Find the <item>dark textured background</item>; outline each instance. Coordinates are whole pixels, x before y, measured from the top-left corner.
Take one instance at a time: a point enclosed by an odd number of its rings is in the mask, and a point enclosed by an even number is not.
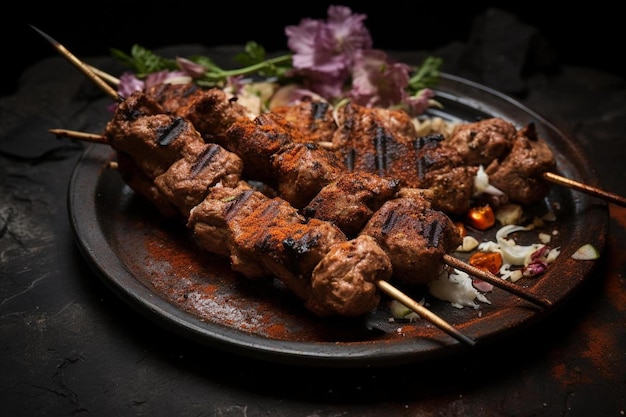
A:
[[[107,47],[129,48],[135,41],[147,47],[175,45],[170,51],[198,50],[194,44],[216,45],[256,40],[271,48],[285,48],[283,28],[305,16],[325,17],[325,3],[307,3],[279,10],[267,2],[253,6],[232,3],[213,13],[191,8],[190,2],[168,3],[159,11],[154,4],[97,2],[66,6],[60,1],[24,12],[3,14],[3,90],[16,90],[14,95],[0,97],[0,403],[2,416],[20,417],[49,416],[279,417],[290,416],[395,417],[401,416],[578,417],[624,416],[626,409],[626,332],[626,209],[611,205],[606,249],[584,288],[554,313],[525,330],[458,357],[383,369],[365,367],[352,370],[280,366],[208,348],[176,335],[141,316],[101,281],[78,249],[68,216],[67,197],[72,172],[86,145],[72,140],[56,139],[46,130],[59,127],[99,133],[110,116],[104,110],[111,101],[28,27],[24,18],[52,35],[78,55],[94,65],[117,74]],[[400,10],[403,3],[386,1],[384,10],[362,5],[377,48],[407,48],[407,58],[425,48],[445,56],[449,71],[513,95],[563,130],[583,148],[590,161],[585,167],[597,173],[599,185],[626,196],[626,171],[622,165],[626,151],[626,80],[596,69],[619,69],[621,15],[594,2],[583,9],[536,10],[526,4],[516,5],[514,14],[473,6],[411,2],[419,6],[413,11]]]
[[[563,64],[580,65],[604,70],[623,76],[625,72],[621,63],[619,42],[624,32],[620,14],[616,9],[597,2],[580,6],[540,8],[524,2],[509,2],[493,3],[477,1],[456,3],[424,1],[384,1],[384,8],[377,2],[344,1],[340,2],[293,2],[293,7],[285,7],[273,2],[257,2],[249,4],[238,2],[210,2],[210,7],[181,2],[168,3],[158,8],[154,2],[138,1],[131,2],[103,1],[83,6],[67,5],[62,1],[43,6],[19,3],[14,6],[24,11],[14,14],[0,30],[3,34],[3,46],[14,59],[6,60],[3,64],[5,77],[0,93],[5,94],[14,91],[21,70],[43,57],[55,55],[56,51],[30,28],[29,23],[36,26],[56,39],[79,57],[108,55],[111,47],[127,50],[136,43],[148,48],[171,45],[197,43],[207,46],[244,43],[252,39],[264,46],[268,52],[287,48],[284,26],[298,24],[303,17],[324,18],[329,4],[342,4],[368,16],[365,23],[372,35],[376,48],[397,50],[436,49],[451,42],[467,40],[477,17],[490,8],[497,8],[513,14],[524,24],[537,28]]]

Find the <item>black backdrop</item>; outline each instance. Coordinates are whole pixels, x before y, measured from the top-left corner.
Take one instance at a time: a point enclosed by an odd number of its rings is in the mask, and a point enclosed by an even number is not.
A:
[[[3,59],[5,81],[0,92],[5,94],[15,90],[20,71],[40,59],[57,54],[52,47],[30,28],[29,24],[36,26],[56,39],[79,57],[108,55],[111,47],[127,50],[135,43],[149,48],[186,43],[197,43],[209,46],[228,44],[242,44],[254,39],[269,51],[286,49],[285,26],[298,24],[303,17],[324,18],[329,4],[342,4],[368,16],[365,23],[372,35],[375,47],[390,50],[429,50],[457,41],[466,42],[476,18],[490,8],[497,8],[512,13],[522,22],[537,28],[553,48],[562,63],[596,68],[624,76],[622,62],[624,26],[617,10],[597,2],[573,6],[542,9],[524,2],[511,3],[463,2],[402,1],[366,2],[351,1],[335,2],[257,2],[250,4],[223,0],[219,2],[175,2],[163,3],[140,1],[129,2],[107,1],[66,5],[61,1],[46,5],[15,4],[19,11],[11,15],[5,14],[1,30],[7,59]]]

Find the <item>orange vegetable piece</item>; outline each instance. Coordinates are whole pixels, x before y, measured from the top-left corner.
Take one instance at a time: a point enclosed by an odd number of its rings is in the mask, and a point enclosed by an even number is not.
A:
[[[491,227],[495,224],[496,219],[493,210],[490,205],[487,204],[483,206],[477,206],[470,208],[467,214],[468,221],[469,225],[479,230],[485,230]]]
[[[478,268],[492,273],[493,274],[498,274],[503,264],[502,256],[496,252],[475,252],[469,259],[469,264]]]

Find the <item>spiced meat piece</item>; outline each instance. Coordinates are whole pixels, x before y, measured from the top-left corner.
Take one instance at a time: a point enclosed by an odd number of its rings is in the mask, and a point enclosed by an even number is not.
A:
[[[468,165],[473,165],[477,166],[481,165],[486,166],[495,160],[503,158],[510,150],[517,132],[515,126],[511,123],[500,118],[489,118],[477,122],[460,124],[456,125],[451,135],[447,138],[446,142],[457,150]]]
[[[184,157],[173,163],[167,171],[155,178],[154,183],[170,202],[177,206],[186,219],[191,209],[204,200],[208,193],[210,188],[219,183],[226,187],[234,187],[239,182],[243,168],[243,163],[237,155],[228,151],[216,144],[206,144],[201,152],[197,155]]]
[[[204,200],[192,209],[188,218],[187,227],[193,231],[193,239],[202,247],[210,252],[224,256],[231,257],[231,263],[237,265],[237,270],[243,273],[246,277],[255,279],[261,277],[267,276],[267,272],[255,259],[245,260],[236,258],[236,248],[233,235],[239,233],[239,221],[246,218],[259,206],[267,200],[266,196],[253,190],[245,181],[241,181],[234,187],[226,187],[219,185],[210,188],[208,193]]]
[[[276,183],[272,165],[272,156],[285,146],[294,142],[292,130],[283,123],[278,123],[275,118],[264,114],[257,117],[253,120],[246,118],[240,118],[233,122],[226,132],[226,140],[224,147],[230,151],[236,153],[244,162],[244,177],[272,185]]]
[[[298,294],[302,296],[302,289],[308,287],[311,274],[313,269],[334,243],[346,240],[345,234],[331,224],[314,219],[308,220],[284,200],[279,198],[268,199],[260,205],[249,215],[239,220],[233,238],[238,251],[257,260],[265,266],[266,270],[277,277]]]
[[[388,131],[395,135],[399,135],[406,138],[413,138],[418,136],[416,127],[411,116],[405,111],[396,109],[376,107],[372,109],[378,116],[381,121]]]
[[[543,178],[543,173],[556,171],[556,162],[553,152],[545,142],[538,135],[534,124],[531,123],[518,131],[514,139],[512,149],[502,161],[495,161],[484,170],[489,177],[490,184],[505,192],[511,201],[524,205],[529,205],[542,200],[551,188],[551,183]]]
[[[345,168],[341,162],[334,153],[320,147],[313,143],[292,143],[284,146],[271,157],[273,178],[274,183],[279,195],[295,207],[300,209],[307,205],[320,191],[323,187],[335,180],[345,172]]]
[[[443,144],[443,135],[437,134],[422,137],[410,136],[415,134],[415,128],[406,112],[377,109],[369,109],[349,103],[340,112],[340,126],[333,138],[333,144],[349,171],[374,173],[382,177],[393,178],[399,181],[402,187],[433,189],[433,208],[453,214],[462,214],[468,209],[473,192],[475,170],[467,165],[455,148]]]
[[[204,89],[194,83],[177,84],[169,83],[158,83],[146,89],[145,92],[156,100],[167,113],[176,114],[179,109],[187,107],[188,104],[203,94]]]
[[[330,142],[337,127],[332,112],[332,106],[327,102],[319,100],[315,100],[309,97],[291,105],[285,105],[273,107],[270,114],[280,115],[282,117],[300,131],[303,132],[302,139],[306,142]],[[298,141],[300,140],[297,136],[294,140]]]
[[[388,201],[375,213],[360,234],[373,237],[388,255],[392,264],[394,278],[412,284],[421,284],[426,283],[436,278],[444,268],[443,255],[450,253],[462,243],[462,237],[450,218],[440,211],[422,207],[415,198],[397,198]]]
[[[254,117],[247,108],[240,104],[220,88],[201,89],[191,84],[159,84],[146,91],[148,95],[153,95],[166,111],[172,114],[189,120],[200,133],[206,142],[225,145],[225,132],[234,121],[242,117],[250,119]]]
[[[307,217],[328,221],[336,225],[349,237],[355,236],[363,227],[373,214],[384,202],[393,197],[399,188],[399,182],[395,180],[381,177],[375,174],[361,172],[357,173],[347,173],[342,175],[335,181],[324,187],[310,202],[303,210],[303,214]]]
[[[176,161],[186,155],[198,155],[205,147],[204,141],[199,133],[189,121],[180,117],[166,114],[160,105],[151,97],[141,92],[135,92],[118,105],[111,120],[107,123],[104,133],[111,147],[117,151],[126,153],[144,173],[148,178],[153,179],[164,172]]]
[[[321,316],[336,314],[344,316],[360,316],[373,310],[380,303],[380,297],[375,280],[387,280],[391,278],[392,272],[392,265],[387,255],[378,245],[374,239],[368,236],[360,236],[355,239],[341,243],[335,244],[313,270],[311,281],[311,292],[306,304],[307,308]]]
[[[446,144],[443,136],[439,133],[415,139],[416,158],[415,163],[417,171],[415,176],[406,178],[405,182],[408,187],[425,189],[429,189],[433,192],[432,204],[433,208],[452,214],[463,214],[469,209],[474,190],[474,180],[476,168],[467,165],[456,149]]]
[[[403,181],[414,174],[414,154],[412,142],[412,137],[403,136],[401,132],[396,132],[390,129],[388,123],[383,121],[378,111],[350,103],[337,110],[339,127],[333,136],[333,147],[341,160],[349,171],[374,173],[382,177],[395,178]]]

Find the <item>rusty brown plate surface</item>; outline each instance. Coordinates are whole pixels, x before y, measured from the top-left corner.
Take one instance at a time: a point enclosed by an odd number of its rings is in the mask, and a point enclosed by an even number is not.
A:
[[[478,343],[473,347],[461,343],[425,320],[411,322],[391,321],[387,298],[383,300],[375,313],[358,319],[316,317],[305,310],[301,302],[274,280],[251,282],[232,272],[227,260],[203,251],[192,242],[186,225],[162,219],[149,204],[133,193],[107,164],[113,156],[111,149],[103,145],[91,145],[85,151],[73,172],[68,192],[69,217],[79,246],[85,258],[110,288],[133,307],[168,330],[213,347],[264,360],[314,366],[349,367],[399,365],[464,352],[498,340],[522,328],[532,332],[531,325],[560,307],[590,274],[596,262],[572,260],[570,256],[581,244],[590,243],[600,250],[604,247],[608,225],[608,208],[605,202],[557,185],[542,204],[528,209],[540,213],[550,205],[557,205],[557,221],[549,224],[547,231],[558,231],[549,245],[561,247],[561,254],[544,275],[537,278],[524,278],[516,283],[551,300],[555,306],[543,310],[531,303],[497,288],[487,295],[492,304],[480,303],[480,308],[456,308],[429,295],[426,288],[398,287],[416,300],[426,299],[430,309]],[[559,174],[591,185],[600,186],[592,168],[578,145],[541,116],[514,100],[488,88],[444,73],[437,89],[437,100],[443,104],[443,110],[432,110],[432,114],[451,120],[471,121],[484,117],[501,117],[520,126],[533,122],[556,154]],[[483,237],[492,238],[496,231],[487,231]]]

